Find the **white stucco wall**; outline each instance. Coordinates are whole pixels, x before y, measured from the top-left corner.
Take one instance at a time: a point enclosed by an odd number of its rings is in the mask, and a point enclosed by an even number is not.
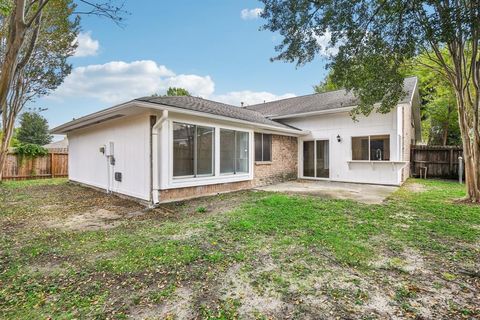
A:
[[[394,110],[388,114],[373,113],[367,117],[360,116],[355,123],[347,112],[327,114],[284,120],[288,124],[301,129],[310,131],[311,135],[299,138],[299,177],[303,177],[303,141],[312,140],[329,140],[330,146],[330,180],[341,181],[397,185],[401,183],[401,176],[403,164],[398,162],[403,160],[400,142],[402,138],[401,132],[397,131],[398,123],[402,123],[399,117],[402,113]],[[352,154],[351,141],[352,137],[372,135],[383,135],[390,134],[390,161],[381,162],[377,161],[352,162]],[[341,136],[341,142],[337,142],[337,135]]]
[[[103,146],[107,146],[110,142],[114,142],[114,149],[115,165],[112,172],[122,172],[122,182],[112,180],[112,191],[146,200],[150,199],[150,140],[149,113],[142,114],[109,121],[103,124],[99,124],[68,133],[69,145],[69,180],[79,182],[101,188],[107,189],[108,183],[107,159],[98,149]]]

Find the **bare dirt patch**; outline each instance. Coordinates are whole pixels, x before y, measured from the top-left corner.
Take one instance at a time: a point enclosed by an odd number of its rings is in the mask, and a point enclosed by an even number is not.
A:
[[[176,289],[173,297],[164,303],[160,304],[140,307],[132,308],[130,315],[131,319],[145,320],[150,319],[173,319],[186,320],[194,318],[194,312],[192,308],[192,301],[193,293],[191,289],[186,287],[180,287]]]
[[[418,183],[407,183],[405,186],[406,189],[411,192],[417,193],[421,193],[427,191],[427,187],[425,185]]]
[[[247,318],[253,314],[258,313],[267,316],[278,318],[289,306],[281,300],[281,296],[277,293],[271,292],[267,294],[259,294],[251,285],[248,278],[240,272],[242,265],[237,264],[229,268],[225,275],[224,286],[220,291],[225,293],[224,298],[237,299],[241,301],[241,305],[238,311],[241,316]]]
[[[121,224],[123,219],[126,219],[142,215],[142,211],[136,211],[125,214],[120,214],[114,211],[100,208],[92,211],[75,214],[63,219],[53,219],[45,222],[46,226],[52,228],[56,228],[69,231],[90,231],[108,229],[114,228]]]

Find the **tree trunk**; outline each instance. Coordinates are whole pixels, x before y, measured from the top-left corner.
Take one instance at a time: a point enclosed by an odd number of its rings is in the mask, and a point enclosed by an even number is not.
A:
[[[442,141],[442,145],[445,146],[446,146],[448,141],[448,137],[449,129],[448,131],[449,126],[448,122],[444,124],[443,128]]]
[[[461,94],[457,94],[457,104],[459,116],[459,122],[463,145],[463,157],[465,165],[465,182],[467,194],[466,200],[477,203],[480,203],[480,150],[478,138],[478,132],[479,128],[471,128],[466,111],[465,102]],[[477,134],[471,135],[471,130],[477,130]]]
[[[0,145],[0,182],[4,181],[3,180],[3,169],[6,162],[7,156],[9,149],[9,145],[13,132],[13,122],[8,122],[6,126],[7,127],[3,127],[4,131]]]

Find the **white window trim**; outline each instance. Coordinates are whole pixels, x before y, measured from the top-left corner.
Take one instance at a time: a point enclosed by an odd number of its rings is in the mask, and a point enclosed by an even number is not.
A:
[[[198,127],[209,128],[213,129],[213,139],[215,139],[215,127],[211,126],[199,125],[177,121],[172,121],[172,140],[171,149],[172,157],[174,152],[173,149],[173,128],[175,123],[180,124],[193,125],[195,126],[194,137],[194,164],[193,162],[194,170],[194,175],[174,176],[173,173],[173,166],[172,169],[172,179],[184,179],[191,178],[208,177],[215,175],[215,140],[212,141],[212,173],[202,174],[197,174],[198,166],[198,158],[197,141],[198,137],[197,133],[198,131]]]
[[[168,121],[168,159],[169,163],[168,168],[168,180],[165,189],[171,189],[215,184],[228,183],[253,180],[254,176],[254,131],[249,129],[233,126],[221,124],[214,124],[193,119],[186,119],[182,117],[171,117]],[[173,122],[184,123],[194,125],[214,128],[215,135],[214,146],[214,175],[202,176],[192,177],[194,176],[184,177],[173,177]],[[220,129],[234,130],[248,133],[249,145],[248,173],[226,174],[220,174]]]

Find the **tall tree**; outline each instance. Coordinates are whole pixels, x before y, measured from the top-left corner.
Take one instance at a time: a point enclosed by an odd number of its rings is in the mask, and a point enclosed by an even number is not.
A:
[[[466,176],[467,199],[473,202],[480,202],[480,136],[479,117],[480,95],[480,55],[479,51],[480,29],[480,3],[476,1],[426,0],[397,0],[393,1],[375,0],[262,0],[265,6],[262,15],[267,21],[263,28],[279,33],[283,38],[281,43],[276,48],[280,53],[273,59],[294,62],[301,65],[310,61],[323,49],[318,39],[331,34],[330,46],[338,46],[338,54],[332,57],[329,66],[333,71],[334,81],[359,97],[360,103],[353,113],[368,115],[374,110],[385,113],[390,111],[404,95],[401,69],[405,62],[421,53],[425,54],[428,58],[424,65],[433,70],[447,81],[455,94],[455,98],[463,144]]]
[[[334,82],[332,73],[330,73],[332,72],[328,73],[324,80],[317,85],[313,86],[315,94],[316,93],[322,93],[337,90],[342,88]]]
[[[36,144],[42,146],[51,142],[52,141],[52,137],[49,132],[48,122],[38,111],[32,110],[34,111],[25,112],[21,114],[20,119],[20,127],[18,128],[17,135],[18,142],[23,143]]]
[[[457,145],[461,144],[461,139],[455,95],[454,91],[448,81],[443,77],[439,77],[435,71],[425,66],[429,60],[428,56],[424,54],[419,55],[405,64],[405,75],[408,76],[414,75],[418,77],[419,83],[419,90],[422,103],[421,111],[422,115],[422,126],[423,140],[431,145]]]
[[[167,91],[166,96],[191,96],[191,95],[188,90],[187,90],[183,88],[177,87],[169,87]]]
[[[12,136],[14,124],[19,112],[17,107],[25,104],[24,96],[18,97],[25,92],[35,91],[35,84],[40,91],[36,91],[41,94],[42,86],[45,90],[43,94],[47,93],[52,87],[56,87],[70,71],[67,67],[54,70],[58,71],[62,69],[63,77],[58,77],[59,73],[53,76],[43,71],[53,66],[38,66],[42,63],[48,63],[53,60],[43,60],[46,54],[50,59],[49,54],[58,54],[57,58],[68,57],[68,53],[56,51],[59,47],[64,47],[64,41],[70,36],[75,34],[71,29],[69,35],[49,38],[45,35],[50,29],[45,27],[45,21],[51,21],[47,16],[50,9],[50,19],[58,18],[58,21],[63,21],[63,15],[65,11],[55,12],[62,6],[68,5],[71,17],[80,14],[88,14],[106,17],[117,23],[122,22],[123,4],[115,5],[114,0],[105,0],[105,2],[99,2],[87,0],[78,0],[77,3],[81,4],[81,10],[73,12],[74,7],[72,1],[50,0],[0,0],[0,112],[2,116],[2,126],[3,134],[0,144],[0,181],[2,180],[1,173]],[[43,76],[35,83],[25,84],[27,74],[36,73]],[[42,38],[47,39],[44,43],[43,50],[41,49]],[[50,87],[46,84],[50,81]]]

